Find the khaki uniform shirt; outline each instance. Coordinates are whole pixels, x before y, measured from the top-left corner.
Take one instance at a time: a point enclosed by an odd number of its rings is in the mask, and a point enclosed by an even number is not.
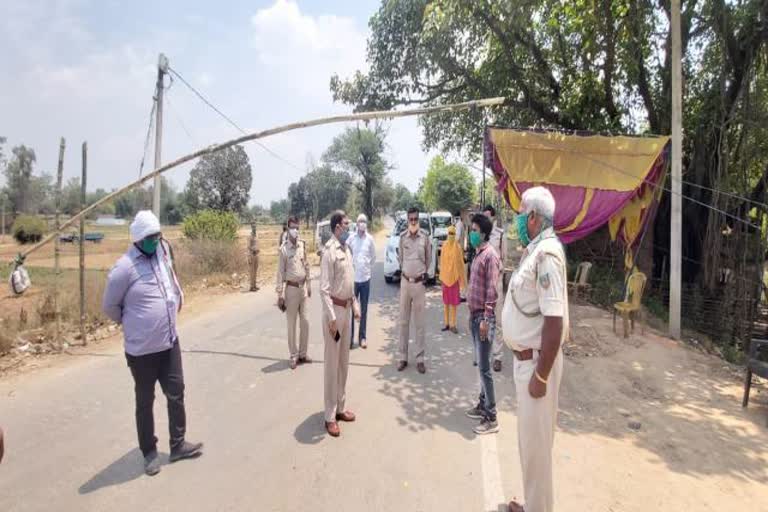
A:
[[[541,349],[541,336],[545,316],[563,317],[563,342],[569,330],[569,315],[565,258],[563,247],[552,228],[548,228],[529,244],[524,253],[519,266],[511,278],[502,313],[502,330],[505,342],[512,350],[524,350],[529,348],[537,350]]]
[[[259,253],[260,252],[259,243],[257,236],[251,236],[249,247],[249,250],[251,255],[255,255]]]
[[[431,250],[432,250],[430,238],[424,230],[420,229],[414,237],[408,230],[401,235],[399,245],[399,260],[402,273],[409,278],[417,278],[427,272],[431,259]]]
[[[332,237],[326,244],[322,254],[321,267],[320,290],[324,316],[329,320],[336,320],[333,304],[331,297],[343,300],[354,299],[354,271],[351,251],[346,244],[342,246],[336,237]]]
[[[283,295],[285,281],[291,281],[299,283],[305,282],[310,277],[309,266],[306,254],[306,249],[304,241],[298,239],[295,245],[289,239],[280,247],[279,254],[279,260],[276,283],[276,291],[281,298]]]

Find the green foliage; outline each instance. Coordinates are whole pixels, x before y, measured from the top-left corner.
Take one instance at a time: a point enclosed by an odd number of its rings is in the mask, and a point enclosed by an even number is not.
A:
[[[40,241],[47,230],[46,222],[42,218],[32,215],[19,215],[14,222],[11,229],[12,234],[14,238],[18,243],[23,244],[36,243]]]
[[[469,206],[474,202],[476,193],[474,179],[468,168],[457,163],[447,164],[442,156],[437,155],[433,158],[421,186],[420,195],[425,207],[430,210],[446,210],[452,213]]]
[[[372,129],[348,128],[340,135],[335,138],[323,157],[324,163],[329,166],[352,176],[352,182],[361,195],[363,213],[372,219],[375,214],[374,196],[382,187],[389,165],[384,157],[386,131],[378,124]]]
[[[414,196],[410,190],[405,185],[397,184],[394,189],[394,196],[391,208],[391,212],[406,211],[414,203]]]
[[[232,241],[236,239],[239,226],[238,220],[234,213],[211,210],[204,210],[187,216],[184,220],[182,229],[185,236],[190,239],[195,240]]]
[[[185,200],[190,211],[194,212],[209,209],[239,213],[243,212],[248,204],[252,182],[252,172],[248,157],[241,145],[202,156],[191,172],[185,191]]]
[[[31,200],[29,195],[33,169],[36,160],[36,156],[34,150],[23,145],[12,148],[12,156],[6,165],[4,171],[6,182],[6,194],[10,202],[10,209],[13,212],[24,213],[29,213],[32,207]]]
[[[287,199],[283,199],[278,201],[271,201],[269,210],[269,214],[272,219],[276,222],[280,223],[285,222],[288,216],[289,204]]]

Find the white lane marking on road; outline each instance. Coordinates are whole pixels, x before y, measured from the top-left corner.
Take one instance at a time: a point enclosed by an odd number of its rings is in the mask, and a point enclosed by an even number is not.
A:
[[[482,435],[480,439],[481,449],[481,463],[483,483],[484,499],[485,510],[488,512],[499,510],[499,505],[504,503],[504,496],[497,443],[497,434]]]

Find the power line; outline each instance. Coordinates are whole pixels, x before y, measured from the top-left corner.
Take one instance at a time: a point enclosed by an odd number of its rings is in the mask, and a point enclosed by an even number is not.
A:
[[[196,140],[181,118],[180,114],[174,109],[171,103],[169,95],[164,98],[168,106],[175,119],[190,140],[194,145],[198,145]]]
[[[243,135],[247,135],[247,132],[215,106],[204,96],[186,80],[174,69],[169,66],[169,71],[194,93],[197,97]],[[304,170],[272,150],[261,142],[256,139],[256,144],[258,145],[274,158],[295,169],[303,174]]]
[[[155,95],[153,96],[152,107],[150,111],[149,120],[142,157],[140,162],[139,171],[139,177],[143,176],[142,175],[146,157],[150,141],[151,133],[152,129],[154,125],[155,114],[157,102],[156,101],[156,95],[157,91],[155,91]]]

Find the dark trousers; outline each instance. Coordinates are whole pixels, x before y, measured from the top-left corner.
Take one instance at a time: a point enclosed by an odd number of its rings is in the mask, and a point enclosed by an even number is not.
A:
[[[471,323],[471,331],[476,352],[481,384],[479,399],[478,408],[483,411],[485,418],[490,421],[495,421],[497,413],[496,408],[494,383],[491,368],[491,354],[495,336],[495,317],[489,317],[487,321],[488,325],[488,332],[486,340],[481,340],[480,333],[480,324],[483,319],[483,312],[478,313],[472,313],[470,321]]]
[[[172,450],[184,441],[186,428],[186,419],[184,403],[184,382],[180,347],[177,339],[171,349],[156,353],[139,356],[125,355],[135,383],[135,396],[136,406],[135,413],[139,447],[145,456],[155,451],[157,440],[154,429],[153,407],[155,395],[155,384],[159,381],[162,390],[166,397],[168,414],[170,447]]]
[[[370,280],[363,282],[354,282],[354,295],[358,299],[360,306],[360,324],[358,338],[358,343],[362,340],[367,338],[366,334],[367,318],[367,313],[370,291]],[[354,326],[355,322],[354,315],[352,315],[351,325],[350,346],[354,343]]]

